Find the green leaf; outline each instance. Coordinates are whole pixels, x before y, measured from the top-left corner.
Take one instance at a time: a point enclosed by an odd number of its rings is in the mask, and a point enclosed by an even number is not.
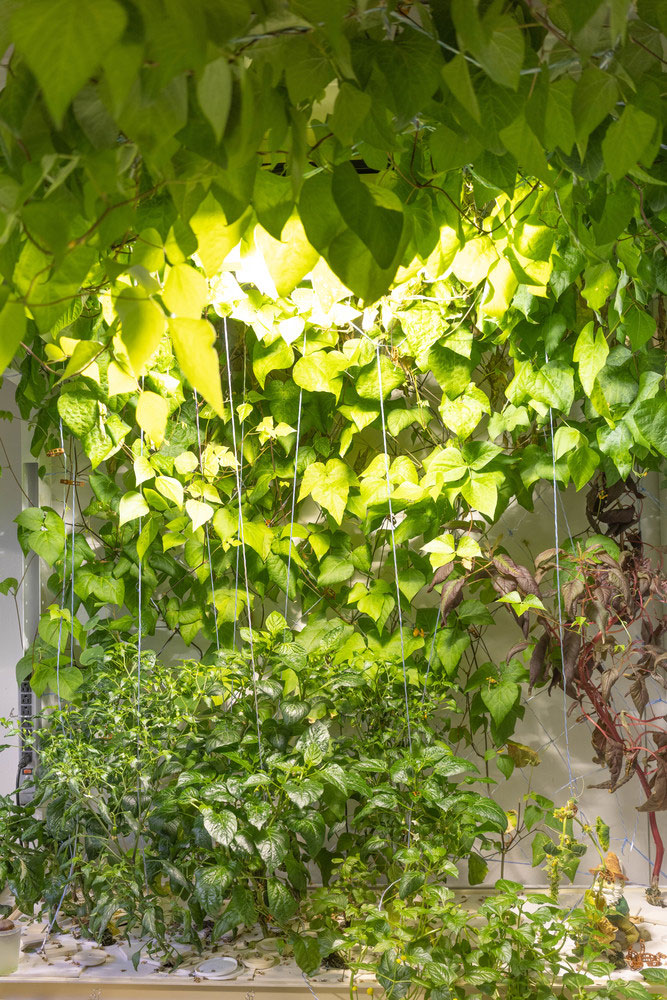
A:
[[[471,885],[477,885],[483,882],[488,872],[488,866],[485,860],[475,853],[470,853],[468,860],[468,880]]]
[[[517,90],[524,56],[524,44],[523,33],[514,19],[507,15],[494,12],[483,19],[481,33],[472,50],[486,72],[495,83]]]
[[[121,323],[121,338],[126,348],[134,372],[137,376],[144,371],[146,363],[156,351],[166,329],[166,317],[158,305],[148,297],[146,291],[139,287],[126,288],[117,296],[115,304]]]
[[[136,409],[136,419],[138,424],[151,440],[156,449],[160,448],[164,439],[169,408],[167,402],[162,396],[150,391],[142,391],[139,396]]]
[[[160,529],[160,523],[158,518],[151,517],[146,522],[143,527],[140,535],[137,541],[137,554],[139,559],[142,560],[150,546],[157,536]]]
[[[400,570],[399,579],[399,589],[406,597],[410,603],[423,587],[426,582],[426,576],[420,571],[413,568]]]
[[[582,294],[592,310],[599,311],[606,301],[617,283],[617,276],[612,265],[606,262],[587,267],[584,273],[584,287]]]
[[[343,384],[341,373],[350,366],[350,359],[344,354],[338,350],[326,351],[319,350],[301,357],[294,366],[293,375],[294,383],[310,392],[326,392],[333,393],[338,400]]]
[[[231,104],[232,90],[232,75],[229,63],[226,57],[222,56],[206,64],[197,82],[197,98],[201,109],[211,125],[217,142],[221,140],[227,121]]]
[[[253,195],[253,203],[259,223],[274,239],[280,240],[285,225],[293,210],[294,205],[292,185],[289,178],[278,175],[267,169],[259,169],[256,174]]]
[[[633,416],[638,428],[645,439],[652,448],[660,454],[667,457],[667,399],[662,393],[660,396],[640,402],[634,410]]]
[[[654,336],[656,329],[656,321],[651,314],[633,305],[623,317],[621,330],[628,338],[633,351],[638,352]]]
[[[233,883],[233,874],[231,869],[223,865],[217,865],[205,868],[198,868],[195,872],[195,886],[194,897],[208,915],[216,914],[221,908],[226,896],[227,891]]]
[[[224,411],[220,375],[219,358],[214,346],[216,338],[215,330],[209,320],[186,318],[170,318],[169,323],[169,330],[178,362],[183,373],[190,383],[204,398],[220,417],[224,416]]]
[[[520,689],[516,684],[510,681],[501,680],[497,683],[491,683],[480,691],[482,700],[489,711],[496,725],[500,725],[512,710],[516,704]]]
[[[267,881],[267,897],[269,913],[279,924],[283,924],[292,918],[296,912],[298,907],[297,902],[288,888],[283,882],[276,878],[269,878]]]
[[[26,320],[25,309],[22,303],[9,299],[0,312],[0,376],[11,361],[26,333]]]
[[[59,414],[70,431],[77,437],[81,439],[94,427],[99,414],[98,404],[94,397],[86,392],[79,391],[75,393],[63,393],[58,396],[57,408]]]
[[[148,459],[145,455],[140,455],[134,460],[133,467],[135,478],[135,483],[138,488],[142,483],[155,478],[155,472]]]
[[[360,370],[355,383],[355,387],[358,394],[362,399],[379,400],[381,395],[383,399],[387,399],[393,391],[405,382],[405,373],[396,365],[385,354],[381,354],[379,368],[376,358]],[[382,391],[380,394],[380,379]]]
[[[76,346],[70,358],[66,368],[59,382],[61,382],[81,372],[86,373],[86,369],[91,366],[91,373],[95,370],[90,364],[104,349],[104,345],[96,341],[80,341]],[[99,382],[99,376],[95,380]]]
[[[496,473],[479,473],[471,472],[468,479],[461,488],[461,494],[471,507],[492,518],[495,512],[497,504],[499,475],[502,481],[502,474]]]
[[[438,631],[435,644],[435,648],[439,659],[448,677],[453,676],[464,652],[470,645],[471,640],[469,632],[455,628],[442,628]]]
[[[430,348],[440,340],[444,333],[445,322],[441,309],[438,304],[427,302],[418,302],[409,309],[397,313],[402,328],[406,336],[407,343],[411,354],[418,359],[426,355]]]
[[[300,969],[307,974],[311,974],[319,968],[321,961],[321,957],[317,939],[313,937],[304,937],[294,934],[290,938],[296,962]]]
[[[289,849],[289,839],[287,833],[283,828],[274,827],[267,830],[266,834],[256,843],[259,853],[266,865],[268,870],[272,871],[279,867],[287,854]]]
[[[532,862],[533,866],[536,866],[542,862],[546,856],[545,846],[554,844],[551,839],[545,832],[538,831],[535,835],[532,844]]]
[[[477,121],[481,122],[481,115],[478,100],[471,80],[467,62],[463,54],[458,54],[443,66],[442,75],[448,87],[452,94],[466,111]]]
[[[594,332],[594,323],[589,321],[580,332],[574,347],[573,359],[578,365],[578,375],[585,392],[590,398],[596,377],[605,365],[609,352],[609,348],[605,338],[603,329],[599,328]]]
[[[667,985],[667,969],[661,968],[653,968],[649,969],[643,969],[641,973],[646,982],[652,985]]]
[[[12,40],[23,55],[39,83],[47,105],[57,126],[61,125],[68,105],[101,63],[105,55],[123,33],[126,23],[126,15],[121,5],[112,0],[32,0],[17,7],[12,18]]]
[[[148,504],[141,493],[135,492],[128,492],[121,498],[119,508],[119,523],[121,526],[130,521],[144,516],[150,512]]]
[[[243,534],[244,542],[256,551],[260,558],[266,560],[271,550],[271,546],[273,538],[273,533],[272,528],[263,521],[254,521],[250,522],[244,520],[243,527]]]
[[[535,134],[528,124],[524,115],[520,115],[516,120],[499,132],[500,138],[506,148],[514,157],[526,173],[548,183],[552,181],[552,173],[549,168],[543,147]]]
[[[307,467],[301,485],[299,496],[299,502],[309,495],[332,515],[337,523],[341,523],[345,510],[350,487],[357,483],[357,478],[351,468],[338,459],[332,459],[325,464],[318,462],[312,464]]]
[[[348,162],[334,167],[332,179],[332,192],[334,200],[345,222],[367,247],[380,267],[387,268],[391,265],[399,246],[403,227],[403,215],[401,203],[391,191],[376,184],[363,182],[352,165]]]
[[[333,112],[330,117],[328,123],[335,136],[345,145],[350,145],[354,139],[372,107],[372,100],[371,96],[351,83],[344,81],[339,85]]]
[[[294,352],[291,346],[284,341],[281,337],[277,337],[271,344],[266,345],[260,342],[254,345],[253,352],[253,370],[262,390],[265,386],[266,380],[269,373],[275,370],[281,370],[292,366],[294,359]]]
[[[607,171],[615,181],[619,180],[637,164],[656,130],[658,123],[654,117],[632,104],[628,103],[617,121],[609,125],[602,143],[602,152]]]
[[[576,137],[581,156],[584,156],[589,136],[613,109],[617,98],[617,83],[614,77],[590,63],[583,72],[576,86],[572,106]]]
[[[576,449],[576,451],[568,456],[567,464],[574,484],[577,491],[583,488],[591,479],[600,462],[600,455],[586,444]]]
[[[204,826],[212,839],[223,846],[229,846],[231,843],[237,831],[237,818],[231,811],[227,810],[214,811],[208,808],[203,808],[202,813]]]
[[[320,564],[320,571],[318,577],[318,586],[335,586],[344,582],[352,576],[355,568],[352,562],[339,555],[332,554],[325,557]]]
[[[556,430],[553,445],[554,457],[556,461],[573,449],[577,448],[582,440],[582,433],[576,428],[563,425]]]

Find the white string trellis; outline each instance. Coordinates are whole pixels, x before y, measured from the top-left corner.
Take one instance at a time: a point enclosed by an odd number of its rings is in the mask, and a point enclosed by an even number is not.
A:
[[[65,529],[65,541],[63,555],[63,577],[59,615],[59,624],[56,657],[56,692],[60,729],[65,733],[62,711],[62,705],[60,683],[60,667],[63,621],[64,616],[67,573],[67,534]],[[71,592],[70,615],[70,665],[74,666],[74,576],[75,568],[74,553],[75,531],[75,489],[74,476],[72,477],[71,530],[70,544],[72,553],[70,583]],[[76,842],[78,835],[78,822],[77,822],[70,847],[71,858],[69,872],[53,916],[47,927],[39,951],[43,951],[56,923],[68,889],[73,879],[76,850]],[[66,511],[68,490],[67,479],[67,455],[64,443],[62,418],[60,418],[59,425],[60,446],[63,457],[64,476],[63,493],[63,510],[62,517],[64,526],[66,526]]]
[[[243,565],[247,608],[248,632],[255,714],[256,727],[260,768],[264,768],[262,748],[257,686],[257,674],[254,650],[254,644],[251,607],[242,506],[242,494],[241,490],[240,465],[237,446],[236,427],[234,414],[231,365],[226,316],[223,323],[231,425],[232,431],[233,448],[235,460],[235,472],[239,514],[239,538]]]
[[[376,343],[376,355],[378,375],[378,389],[379,393],[386,482],[387,486],[388,518],[392,543],[393,564],[394,570],[399,631],[401,652],[408,745],[412,751],[411,724],[405,652],[398,566],[394,518],[391,497],[391,484],[385,418],[381,364],[380,345]],[[408,840],[410,840],[410,819],[409,821]]]
[[[238,465],[238,477],[237,481],[240,497],[243,484],[243,454],[245,430],[245,409],[240,424],[240,435],[239,454],[236,453],[236,445],[234,445],[234,458]],[[232,647],[235,648],[236,642],[238,608],[238,589],[240,569],[240,551],[237,546],[236,555],[234,601],[234,613]],[[246,377],[246,352],[244,344],[243,357],[243,377],[242,390],[243,400],[245,403]],[[237,528],[240,538],[241,528],[241,508],[239,503],[239,512]],[[232,401],[230,397],[229,403],[233,421]],[[233,679],[232,681],[232,694],[233,692]]]
[[[219,635],[217,616],[216,594],[214,580],[214,575],[211,554],[210,537],[208,527],[208,522],[204,526],[205,538],[206,542],[212,598],[213,614],[215,630],[216,647],[219,652],[220,648]],[[196,389],[194,389],[194,395],[196,426],[200,469],[203,475],[201,434],[200,430],[199,409],[199,401]]]
[[[63,556],[63,577],[61,594],[58,639],[56,654],[56,691],[59,714],[59,722],[64,733],[64,724],[62,718],[62,706],[60,688],[60,665],[62,634],[65,603],[67,572],[67,535],[65,526],[66,522],[67,488],[66,483],[63,487],[63,510],[62,517],[65,530],[65,544]],[[64,476],[66,480],[67,466],[67,457],[64,445],[62,417],[60,418],[59,427],[60,446],[63,456]],[[72,536],[71,540],[72,550],[74,546],[74,522],[72,513]],[[73,628],[73,622],[70,622],[70,627]],[[72,592],[73,590],[73,577],[72,579]]]
[[[137,762],[137,818],[138,822],[137,835],[137,841],[140,845],[140,849],[143,863],[145,885],[148,892],[148,879],[144,846],[141,842],[141,835],[139,829],[139,823],[142,807],[141,784],[141,706],[142,640],[143,623],[142,618],[142,568],[143,556],[138,553],[138,581],[137,585],[138,603],[137,628],[137,692],[136,699],[137,733],[136,758]],[[140,456],[143,457],[144,441],[144,430],[140,428]],[[139,537],[141,536],[142,526],[142,517],[139,516]],[[142,375],[141,384],[142,392],[144,385],[144,379]]]
[[[573,775],[569,739],[569,728],[565,668],[564,633],[560,576],[560,546],[558,512],[558,494],[554,440],[554,431],[553,410],[549,406],[549,414],[551,445],[552,471],[553,505],[555,555],[557,601],[559,629],[559,640],[562,676],[563,713],[566,754],[570,791],[572,796],[576,798],[576,788]],[[544,354],[548,364],[548,355]]]
[[[303,388],[300,387],[298,403],[294,468],[294,475],[290,519],[290,526],[285,594],[285,607],[284,618],[287,623],[287,619],[289,600],[289,590],[293,537],[297,485],[298,467],[298,461],[300,441],[302,409],[303,393]],[[305,357],[306,349],[306,332],[304,331],[302,350],[302,356]]]

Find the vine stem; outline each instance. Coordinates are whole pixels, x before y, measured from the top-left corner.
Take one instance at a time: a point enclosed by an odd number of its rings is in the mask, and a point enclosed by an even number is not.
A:
[[[655,846],[656,852],[652,875],[652,884],[658,885],[664,857],[664,844],[659,829],[655,812],[648,813],[649,821],[649,825]],[[651,795],[651,789],[643,769],[637,768],[637,776],[648,799]]]

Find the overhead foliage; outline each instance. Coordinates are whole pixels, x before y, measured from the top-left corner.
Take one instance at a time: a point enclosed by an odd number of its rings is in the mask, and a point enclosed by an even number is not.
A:
[[[435,614],[415,599],[429,578],[438,540],[448,526],[484,529],[515,499],[530,510],[535,490],[544,479],[581,489],[597,474],[610,483],[656,465],[667,452],[663,314],[657,298],[665,289],[661,82],[664,11],[659,3],[438,4],[266,3],[257,8],[199,0],[191,4],[18,0],[2,9],[7,73],[0,100],[3,144],[2,360],[20,365],[19,404],[34,424],[34,454],[60,445],[60,421],[92,465],[86,533],[76,540],[77,595],[91,613],[107,601],[136,615],[138,560],[143,560],[143,626],[168,625],[188,641],[213,641],[216,624],[229,631],[250,600],[295,599],[301,612],[331,609],[349,624],[349,642],[397,645],[398,611],[388,550],[388,512],[402,519],[395,532],[408,653],[422,651]],[[68,555],[58,519],[41,511],[47,532],[21,527],[24,544],[52,562],[57,592]],[[54,649],[46,644],[44,682],[53,681]],[[232,498],[241,485],[243,525]],[[235,586],[247,567],[250,587]],[[248,566],[238,566],[242,538]]]

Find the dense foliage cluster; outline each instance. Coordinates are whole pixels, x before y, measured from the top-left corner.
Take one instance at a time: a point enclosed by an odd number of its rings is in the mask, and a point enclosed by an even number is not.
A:
[[[454,0],[438,3],[349,0],[191,0],[12,0],[0,7],[5,76],[0,95],[0,365],[17,369],[17,405],[32,430],[32,450],[56,486],[51,505],[25,508],[17,518],[21,546],[51,567],[51,600],[17,676],[69,703],[44,742],[46,820],[33,829],[48,864],[34,881],[20,848],[13,879],[21,899],[57,904],[83,830],[105,844],[97,854],[87,842],[78,887],[98,935],[119,909],[148,931],[165,923],[159,900],[138,909],[144,890],[167,876],[196,930],[209,915],[220,930],[296,908],[308,859],[328,882],[332,836],[343,864],[337,876],[363,910],[370,879],[411,876],[398,899],[421,895],[406,918],[430,934],[428,893],[454,862],[466,859],[471,882],[485,878],[484,849],[504,853],[519,836],[554,818],[551,802],[533,798],[515,826],[448,769],[457,754],[479,761],[484,783],[540,761],[519,739],[524,685],[559,685],[593,723],[595,759],[609,767],[611,789],[637,775],[656,842],[656,878],[663,855],[654,813],[667,807],[665,720],[646,717],[648,680],[662,677],[662,580],[637,531],[642,477],[667,455],[665,377],[666,205],[662,107],[665,11],[659,0]],[[492,529],[511,504],[530,510],[544,487],[586,491],[591,532],[520,566]],[[141,697],[156,700],[150,724],[131,699],[138,636],[181,639],[199,658],[181,670],[147,664]],[[100,778],[108,792],[87,799],[89,741],[104,724],[106,686],[121,699]],[[548,858],[553,881],[576,872],[580,851],[569,826],[555,838],[540,828],[533,857]],[[504,659],[489,661],[484,632],[508,613],[521,631]],[[435,828],[442,854],[396,852],[409,830],[423,846]],[[286,662],[254,675],[263,642],[279,642]],[[301,632],[293,644],[269,624],[276,605]],[[239,798],[252,781],[263,791],[251,818]],[[115,868],[120,895],[90,894]],[[453,982],[428,981],[434,1000],[458,994]],[[355,727],[324,736],[325,715]],[[627,685],[637,716],[613,700]],[[419,807],[397,809],[417,781]],[[294,767],[309,791],[287,791]],[[183,728],[171,731],[165,695]],[[243,698],[225,687],[238,671]],[[141,744],[138,791],[132,747]],[[283,830],[263,849],[266,826]],[[320,644],[326,663],[307,659]]]

